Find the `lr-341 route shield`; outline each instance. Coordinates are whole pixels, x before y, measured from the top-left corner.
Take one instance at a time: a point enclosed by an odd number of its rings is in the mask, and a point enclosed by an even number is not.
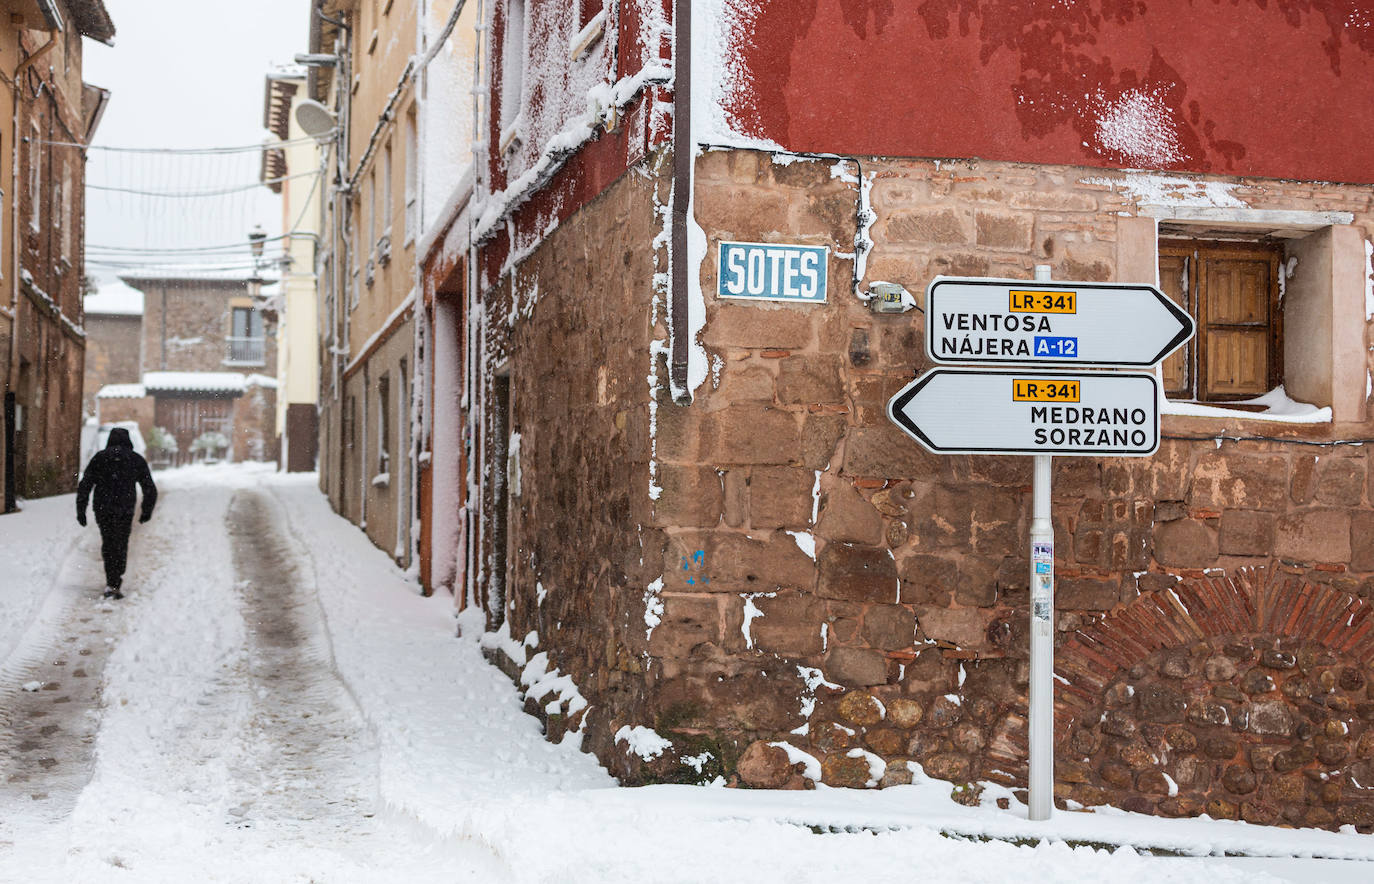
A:
[[[1022,281],[998,279],[938,277],[928,285],[925,310],[927,353],[936,363],[1151,367],[1193,336],[1195,324],[1190,315],[1153,286],[1103,283]]]
[[[936,368],[914,380],[888,402],[889,418],[928,450],[935,453],[1107,456],[1149,456],[1159,445],[1158,385],[1153,375],[1127,372],[1038,372],[1034,370],[964,370]]]

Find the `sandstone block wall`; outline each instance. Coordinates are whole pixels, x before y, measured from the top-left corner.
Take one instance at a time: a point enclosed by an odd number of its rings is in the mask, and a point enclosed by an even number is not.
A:
[[[483,374],[508,373],[519,464],[493,462],[500,443],[487,423],[478,453],[488,520],[496,510],[497,470],[519,487],[510,499],[505,598],[488,616],[573,678],[592,706],[568,721],[550,712],[550,734],[582,726],[590,746],[621,779],[805,787],[809,782],[770,741],[785,741],[816,758],[826,784],[861,787],[909,782],[912,762],[949,781],[1024,783],[1028,600],[1026,544],[1031,477],[1028,458],[930,455],[890,424],[887,399],[926,367],[921,313],[874,316],[855,293],[856,234],[872,238],[861,285],[886,279],[920,293],[935,274],[1028,277],[1044,262],[1059,279],[1122,279],[1120,238],[1148,199],[1208,199],[1202,183],[1142,184],[1114,171],[963,161],[774,158],[766,153],[721,149],[697,159],[696,215],[709,245],[700,273],[707,318],[699,337],[712,368],[690,407],[673,406],[666,393],[666,367],[649,342],[666,339],[664,304],[654,287],[664,182],[638,172],[624,177],[535,248],[488,298]],[[1361,440],[1374,439],[1370,421],[1298,427],[1237,416],[1165,418],[1162,449],[1149,459],[1057,458],[1054,467],[1061,795],[1181,816],[1202,810],[1263,821],[1370,827],[1363,793],[1366,662],[1352,654],[1351,618],[1374,593],[1374,467]],[[828,246],[829,300],[822,306],[716,300],[715,247],[722,239]],[[1215,178],[1228,199],[1257,210],[1350,211],[1366,240],[1374,236],[1373,188]],[[1159,612],[1212,580],[1232,588],[1213,601],[1246,614],[1198,628]],[[640,760],[612,737],[621,725],[651,726],[674,745],[656,759]],[[484,523],[482,586],[492,604],[493,531]]]
[[[237,284],[181,282],[142,284],[145,294],[142,339],[142,371],[235,371],[272,374],[276,363],[276,338],[264,327],[263,358],[261,364],[227,363],[230,353],[228,339],[232,330],[231,298],[247,299],[248,291],[246,283]]]
[[[662,734],[688,742],[712,733],[736,755],[752,741],[787,740],[820,759],[825,781],[838,785],[876,784],[866,752],[887,764],[887,782],[902,782],[910,759],[935,775],[961,782],[993,777],[1022,782],[1012,762],[1024,740],[1030,464],[1026,458],[929,455],[890,424],[885,402],[926,367],[921,313],[875,317],[853,292],[860,177],[871,183],[872,241],[863,279],[896,281],[919,293],[936,274],[1031,278],[1035,264],[1048,263],[1060,279],[1117,280],[1119,219],[1137,216],[1145,199],[1120,172],[980,162],[783,160],[748,151],[713,151],[698,160],[697,215],[710,245],[701,273],[708,318],[701,336],[716,370],[691,409],[659,409],[657,451],[665,493],[654,503],[654,522],[667,534],[661,623],[649,645],[652,705]],[[1296,428],[1245,418],[1170,418],[1160,452],[1149,459],[1058,458],[1053,481],[1060,661],[1075,661],[1081,631],[1127,616],[1142,595],[1168,590],[1179,582],[1262,565],[1348,598],[1370,595],[1374,555],[1366,555],[1371,473],[1365,447],[1339,443],[1371,436],[1369,424]],[[822,306],[740,303],[713,298],[715,243],[726,239],[830,246],[830,301]],[[1367,239],[1374,230],[1370,188],[1219,180],[1233,199],[1257,209],[1352,212]],[[1219,771],[1180,785],[1184,812],[1216,799],[1242,804]],[[1075,795],[1120,804],[1150,793],[1134,780]],[[1231,638],[1259,649],[1272,633],[1251,624]],[[750,763],[738,772],[776,782],[776,768]],[[856,695],[873,699],[878,713],[855,712]],[[671,776],[672,760],[659,760],[646,776]],[[1136,647],[1140,666],[1151,666],[1149,643]]]
[[[83,405],[85,414],[95,414],[95,396],[104,385],[119,383],[136,383],[140,382],[141,330],[142,316],[136,315],[87,314],[84,324],[87,336],[87,342],[83,381]]]
[[[655,286],[656,256],[650,244],[662,229],[668,181],[642,168],[625,175],[551,235],[485,298],[489,329],[482,349],[483,401],[466,413],[475,424],[471,457],[483,478],[479,594],[491,627],[503,626],[518,640],[527,639],[578,686],[592,706],[568,718],[568,706],[549,715],[551,738],[558,738],[566,727],[583,728],[587,745],[622,775],[631,773],[623,752],[615,748],[614,733],[623,723],[646,721],[647,643],[644,604],[645,588],[662,572],[665,538],[652,522],[649,465],[654,411],[650,409],[651,377],[658,377],[658,418],[670,411],[664,357],[651,355],[650,340],[666,338],[666,314]],[[510,410],[506,425],[519,444],[500,439],[494,389],[498,375],[508,378]],[[507,549],[504,588],[493,579],[499,561],[493,544],[504,539]],[[497,532],[496,488],[507,493],[506,535]],[[519,453],[504,461],[496,453],[505,448]]]

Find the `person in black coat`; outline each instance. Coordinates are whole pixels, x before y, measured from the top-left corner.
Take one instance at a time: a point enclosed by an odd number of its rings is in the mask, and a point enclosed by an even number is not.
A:
[[[127,561],[127,551],[136,500],[135,485],[142,487],[142,506],[139,521],[144,524],[151,518],[157,497],[157,491],[146,460],[135,451],[128,430],[121,428],[111,429],[106,447],[92,457],[78,486],[77,499],[77,520],[84,528],[88,498],[94,490],[93,512],[102,537],[102,554],[106,575],[105,598],[121,599],[121,587]]]

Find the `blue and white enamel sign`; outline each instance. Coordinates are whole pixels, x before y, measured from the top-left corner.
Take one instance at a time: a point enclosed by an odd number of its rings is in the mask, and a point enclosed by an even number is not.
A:
[[[827,247],[768,243],[722,242],[718,244],[717,296],[724,298],[822,303],[826,301],[828,251]]]

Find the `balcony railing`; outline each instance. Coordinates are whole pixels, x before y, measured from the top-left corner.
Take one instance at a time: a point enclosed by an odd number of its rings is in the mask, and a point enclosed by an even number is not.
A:
[[[265,361],[265,339],[261,337],[241,337],[231,336],[227,338],[228,344],[228,356],[226,361],[234,363],[262,365]]]

